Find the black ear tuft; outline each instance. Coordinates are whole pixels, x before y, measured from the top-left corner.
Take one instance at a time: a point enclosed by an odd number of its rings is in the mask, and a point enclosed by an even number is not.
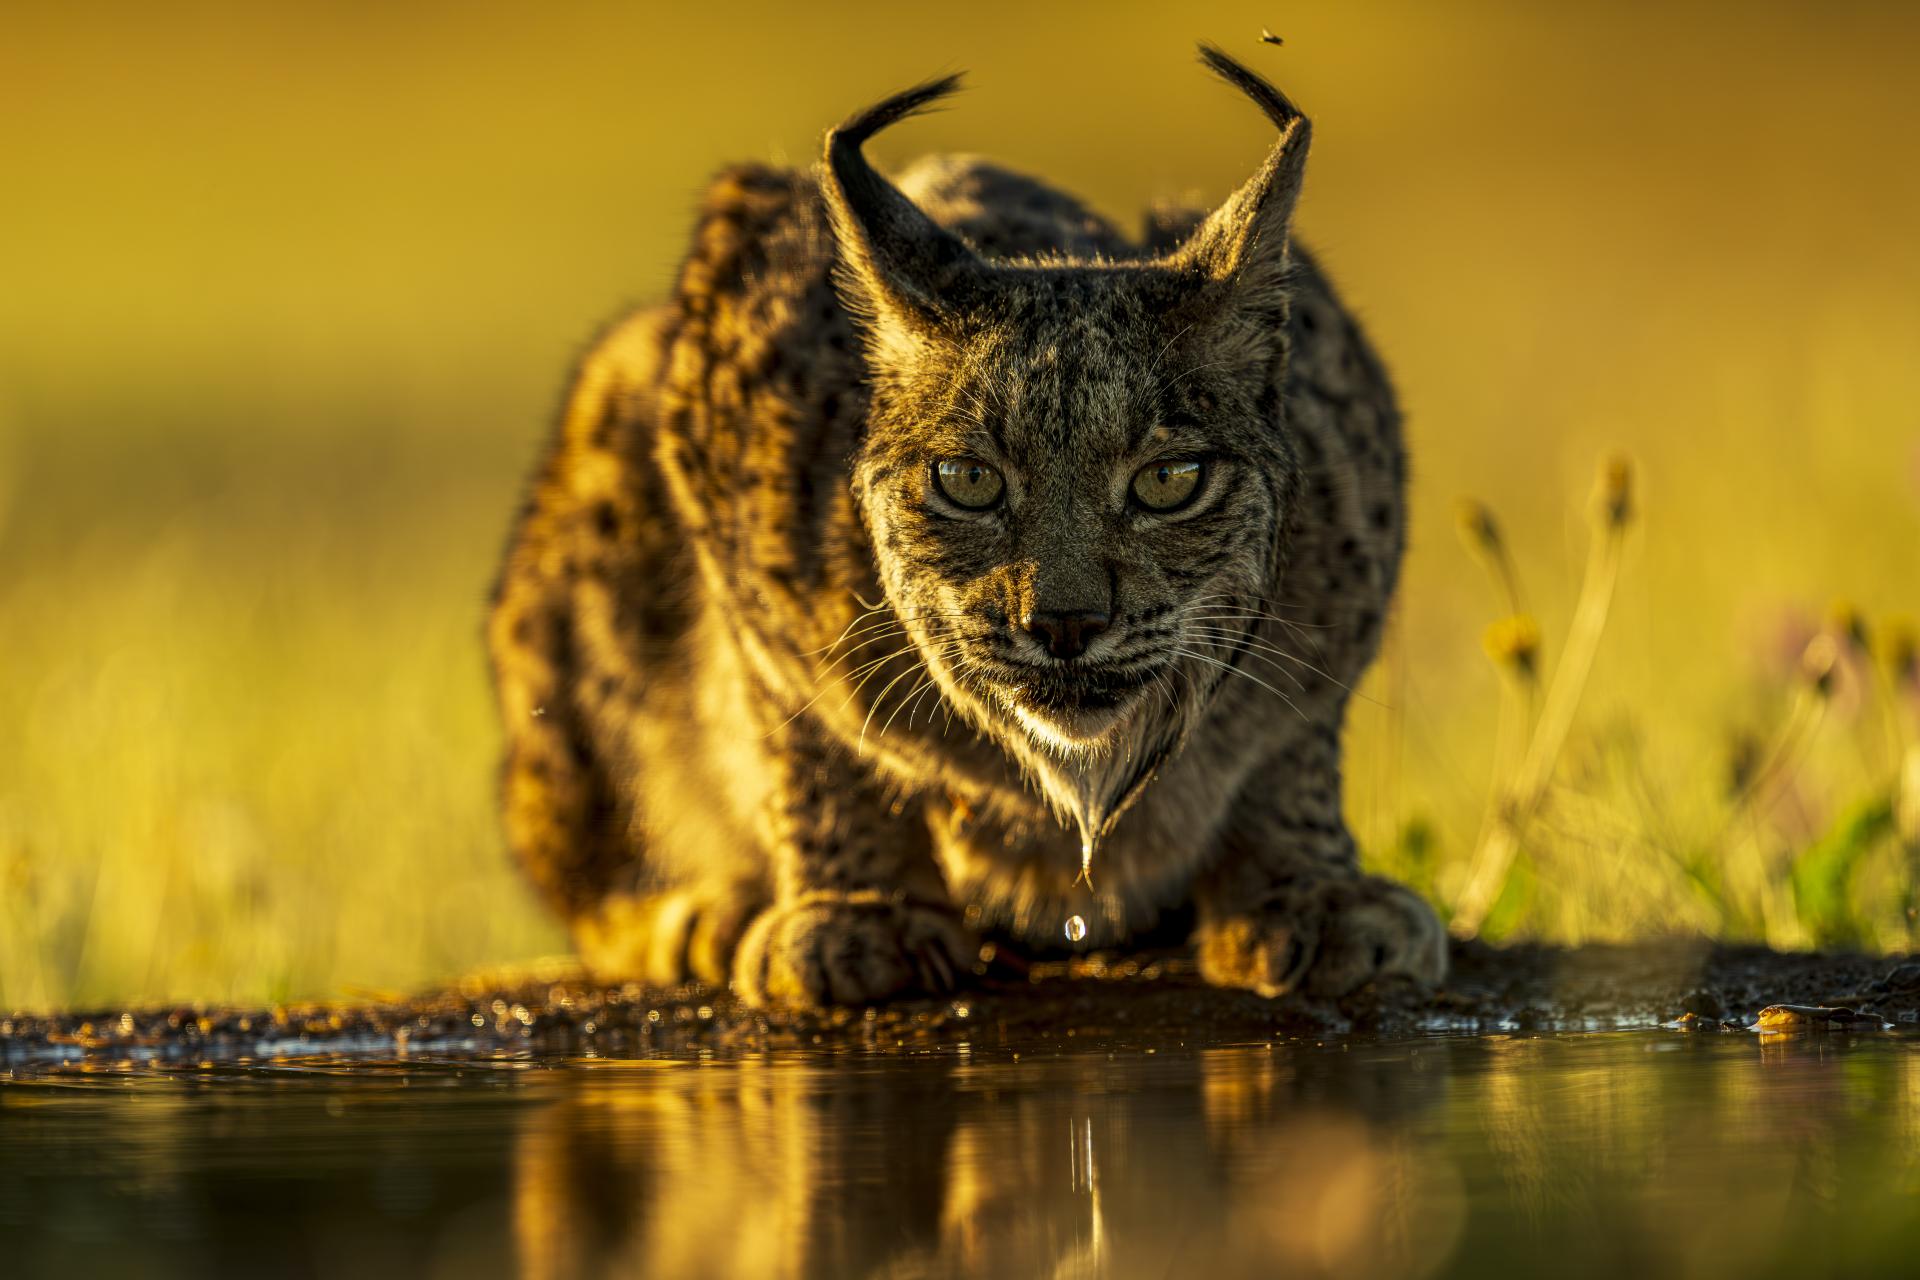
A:
[[[1198,47],[1200,61],[1221,78],[1258,104],[1278,129],[1284,130],[1295,121],[1303,118],[1301,112],[1277,88],[1214,45],[1203,42]]]
[[[831,130],[828,135],[829,156],[841,145],[857,149],[876,133],[909,118],[932,110],[935,103],[958,92],[962,87],[964,73],[955,73],[948,76],[926,82],[895,94],[857,113]]]
[[[1197,269],[1214,278],[1233,281],[1243,296],[1275,294],[1285,286],[1290,219],[1300,191],[1311,134],[1310,122],[1282,92],[1218,48],[1204,43],[1198,47],[1201,63],[1258,105],[1280,133],[1261,169],[1201,224],[1183,246],[1167,260]]]
[[[841,283],[848,304],[875,324],[925,328],[936,325],[959,303],[979,260],[958,237],[938,226],[867,162],[861,146],[880,130],[925,111],[960,88],[961,75],[955,74],[895,94],[851,117],[826,135],[823,189],[842,259]]]

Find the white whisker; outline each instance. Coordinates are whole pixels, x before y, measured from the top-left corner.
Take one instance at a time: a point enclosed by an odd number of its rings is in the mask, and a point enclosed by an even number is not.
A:
[[[1214,666],[1231,675],[1239,675],[1278,697],[1304,721],[1311,723],[1303,710],[1285,693],[1248,672],[1222,661],[1182,647],[1174,651],[1182,656]]]

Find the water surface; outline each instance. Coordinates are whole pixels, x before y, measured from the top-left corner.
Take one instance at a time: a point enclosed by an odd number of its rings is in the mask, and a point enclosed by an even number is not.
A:
[[[194,1068],[66,1068],[0,1080],[0,1267],[9,1275],[710,1275],[1297,1276],[1869,1274],[1904,1271],[1920,1253],[1920,1040],[1888,1034],[1794,1038],[1642,1031],[1607,1034],[1281,1042],[1215,1048],[949,1049],[913,1056],[787,1053],[708,1060],[307,1060]]]

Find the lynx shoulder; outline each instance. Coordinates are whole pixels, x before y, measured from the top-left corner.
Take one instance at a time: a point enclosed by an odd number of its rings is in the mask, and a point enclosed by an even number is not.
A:
[[[1222,53],[1203,47],[1203,61],[1261,108],[1279,135],[1258,172],[1211,214],[1156,212],[1133,238],[1046,184],[971,158],[932,158],[890,182],[863,159],[864,141],[954,90],[952,79],[900,93],[831,130],[817,170],[738,167],[713,183],[671,299],[614,327],[585,358],[508,547],[488,631],[508,744],[501,789],[509,844],[593,967],[610,976],[729,982],[752,1001],[864,1003],[956,984],[984,933],[1062,946],[1064,921],[1079,917],[1078,946],[1107,945],[1188,917],[1210,979],[1263,992],[1342,992],[1385,972],[1440,978],[1445,938],[1431,910],[1407,889],[1361,873],[1341,809],[1339,735],[1349,691],[1375,653],[1403,549],[1404,464],[1398,411],[1382,367],[1289,226],[1309,147],[1309,123],[1280,92]]]

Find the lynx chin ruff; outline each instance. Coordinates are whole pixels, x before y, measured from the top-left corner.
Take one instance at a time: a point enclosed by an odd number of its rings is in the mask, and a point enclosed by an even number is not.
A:
[[[1209,980],[1266,993],[1340,994],[1378,975],[1443,976],[1445,935],[1430,908],[1406,888],[1361,873],[1341,809],[1340,730],[1348,693],[1375,652],[1402,554],[1404,461],[1398,412],[1383,368],[1289,227],[1308,152],[1309,123],[1279,91],[1214,48],[1202,61],[1264,110],[1279,136],[1258,172],[1213,213],[1154,212],[1137,241],[1044,183],[971,158],[930,158],[891,183],[862,157],[867,138],[954,91],[952,78],[892,96],[829,132],[818,169],[733,168],[712,184],[670,302],[617,323],[585,357],[510,543],[488,630],[507,738],[502,794],[509,842],[593,969],[606,976],[726,982],[754,1002],[843,1005],[950,987],[966,975],[982,932],[1060,946],[1069,917],[1086,948],[1187,918]]]

